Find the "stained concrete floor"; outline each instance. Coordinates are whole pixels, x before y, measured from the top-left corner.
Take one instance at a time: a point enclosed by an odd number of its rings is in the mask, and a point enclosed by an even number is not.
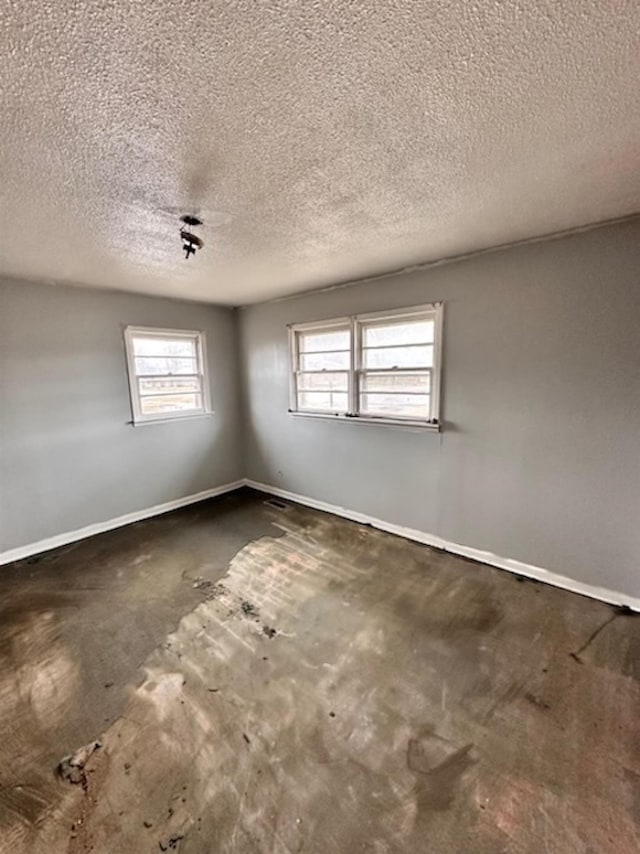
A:
[[[15,854],[144,854],[167,850],[190,854],[402,852],[516,854],[622,854],[640,851],[640,620],[598,603],[295,505],[272,506],[261,495],[244,491],[118,530],[0,569],[0,851]],[[80,766],[60,777],[55,767],[69,753]],[[98,739],[101,745],[90,755],[75,753]]]

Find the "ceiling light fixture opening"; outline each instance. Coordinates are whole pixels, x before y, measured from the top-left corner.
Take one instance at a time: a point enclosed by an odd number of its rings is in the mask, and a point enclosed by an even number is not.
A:
[[[188,260],[191,254],[195,255],[197,249],[201,249],[204,245],[202,240],[188,229],[202,225],[202,220],[195,216],[189,215],[183,215],[181,218],[182,225],[180,229],[180,236],[182,240],[182,247],[185,254],[185,258]]]

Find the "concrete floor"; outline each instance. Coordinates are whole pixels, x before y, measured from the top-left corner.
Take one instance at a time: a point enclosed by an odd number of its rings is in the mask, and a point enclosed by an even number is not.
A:
[[[0,852],[142,854],[167,850],[190,854],[405,852],[515,854],[622,854],[640,851],[640,620],[601,603],[535,583],[318,512],[291,505],[273,506],[248,490],[115,531],[0,569]],[[76,757],[58,775],[55,767],[70,753]]]

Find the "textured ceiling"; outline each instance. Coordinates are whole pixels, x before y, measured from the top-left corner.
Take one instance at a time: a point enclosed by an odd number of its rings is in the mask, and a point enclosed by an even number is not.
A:
[[[247,303],[618,216],[640,209],[640,4],[635,0],[495,0],[262,0],[130,0],[8,0],[1,7],[0,272],[31,278],[120,288],[232,304]],[[203,218],[204,251],[186,262],[178,238],[179,214],[193,211]]]

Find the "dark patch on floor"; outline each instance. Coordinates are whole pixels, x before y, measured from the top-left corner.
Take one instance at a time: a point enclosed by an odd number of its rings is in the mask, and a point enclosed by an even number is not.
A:
[[[419,737],[409,740],[407,754],[407,767],[421,777],[416,781],[417,803],[420,811],[429,810],[444,811],[452,807],[464,774],[474,765],[475,761],[471,755],[473,744],[468,744],[458,747],[448,740],[441,737],[432,732],[426,732]]]

